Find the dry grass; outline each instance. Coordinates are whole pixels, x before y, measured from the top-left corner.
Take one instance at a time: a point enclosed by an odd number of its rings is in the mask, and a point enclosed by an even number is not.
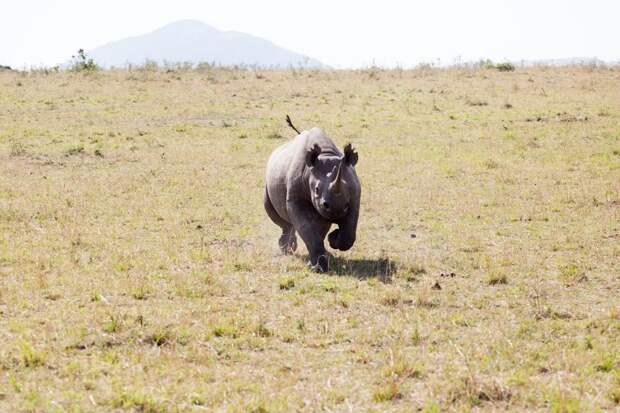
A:
[[[585,68],[531,69],[505,73],[488,70],[425,70],[408,71],[260,71],[209,70],[34,74],[0,73],[0,411],[306,411],[517,410],[587,411],[620,409],[620,71]],[[351,252],[336,254],[330,274],[319,275],[307,272],[303,246],[295,257],[277,254],[278,230],[263,213],[262,202],[264,166],[271,150],[293,135],[282,120],[287,112],[299,127],[323,126],[340,145],[351,139],[360,153],[358,172],[364,187],[358,241]]]

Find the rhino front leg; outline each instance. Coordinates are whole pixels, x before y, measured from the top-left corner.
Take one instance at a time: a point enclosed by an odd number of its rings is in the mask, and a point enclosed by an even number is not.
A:
[[[346,251],[352,247],[356,239],[357,214],[345,217],[342,221],[338,222],[338,228],[331,232],[328,238],[329,244],[331,248]]]
[[[331,224],[321,218],[311,205],[305,202],[298,204],[292,202],[287,204],[288,212],[294,227],[306,245],[310,258],[310,265],[316,272],[326,272],[328,269],[328,261],[326,251],[324,245],[324,239],[328,231]]]

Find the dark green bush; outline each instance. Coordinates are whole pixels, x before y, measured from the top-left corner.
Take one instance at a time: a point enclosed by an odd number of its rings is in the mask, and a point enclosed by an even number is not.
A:
[[[95,63],[93,59],[88,57],[83,49],[79,49],[76,55],[72,56],[73,62],[72,66],[71,66],[70,70],[76,72],[93,72],[99,70],[99,66]]]
[[[498,71],[505,72],[515,71],[515,67],[512,63],[508,62],[505,62],[503,63],[498,63],[495,67]]]

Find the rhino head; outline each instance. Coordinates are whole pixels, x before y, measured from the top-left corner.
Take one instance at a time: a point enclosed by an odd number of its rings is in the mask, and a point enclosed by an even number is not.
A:
[[[308,182],[312,204],[319,214],[330,221],[335,221],[344,217],[349,211],[352,197],[357,189],[355,186],[357,181],[354,177],[354,167],[358,160],[358,155],[349,144],[345,145],[343,157],[333,156],[319,156],[322,152],[316,143],[306,154],[306,164],[310,170]]]

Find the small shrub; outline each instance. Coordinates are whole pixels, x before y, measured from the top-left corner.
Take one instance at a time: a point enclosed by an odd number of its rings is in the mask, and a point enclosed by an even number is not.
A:
[[[82,48],[77,51],[77,55],[72,56],[73,62],[72,66],[71,66],[70,70],[74,72],[88,72],[86,73],[94,72],[100,69],[100,68],[91,57],[90,59]]]
[[[494,380],[486,380],[481,378],[469,377],[464,377],[454,380],[452,385],[447,391],[448,400],[455,402],[460,400],[467,402],[473,406],[479,406],[484,402],[498,402],[510,400],[513,394],[509,388]]]
[[[196,70],[201,71],[208,71],[212,70],[215,66],[215,64],[214,63],[204,62],[199,62],[196,66]]]
[[[410,378],[420,378],[422,375],[422,370],[420,366],[412,363],[403,358],[399,358],[392,363],[384,368],[382,372],[383,376],[387,378],[399,379]]]
[[[190,401],[192,405],[197,406],[204,406],[207,402],[206,398],[200,395],[196,394],[190,396]]]
[[[495,161],[491,159],[489,159],[484,161],[483,160],[482,165],[487,169],[497,169],[499,166],[499,164]]]
[[[421,334],[418,328],[416,327],[412,332],[410,336],[411,342],[413,345],[417,345],[421,343],[422,339],[422,338]]]
[[[582,407],[580,401],[576,399],[571,398],[563,394],[558,394],[553,396],[551,400],[551,411],[554,413],[576,413],[582,411]]]
[[[421,265],[417,264],[414,263],[404,268],[406,282],[413,282],[417,281],[419,277],[427,273],[426,269]]]
[[[260,403],[259,405],[249,409],[247,409],[248,412],[253,413],[269,413],[269,411],[264,405],[264,403]]]
[[[65,151],[65,156],[69,156],[76,155],[80,154],[84,152],[84,146],[82,145],[77,145],[70,148]]]
[[[422,290],[421,290],[416,298],[414,302],[415,306],[421,308],[428,308],[426,309],[434,308],[438,306],[438,302],[431,297],[430,295],[430,291]]]
[[[614,369],[615,363],[615,358],[613,354],[608,354],[595,366],[595,370],[601,372],[606,372],[604,373],[610,372]]]
[[[20,345],[21,357],[25,367],[36,367],[40,366],[44,364],[44,354],[36,350],[27,342],[23,341]]]
[[[154,345],[160,347],[170,343],[174,339],[174,335],[168,328],[164,328],[157,329],[150,335],[146,338],[146,342]]]
[[[512,63],[508,62],[503,62],[505,63],[500,63],[495,65],[495,69],[496,69],[501,72],[510,72],[515,70],[515,66]]]
[[[92,290],[90,293],[90,301],[93,302],[97,302],[101,300],[102,298],[102,296],[100,292],[96,290]]]
[[[569,286],[580,282],[587,281],[587,277],[584,271],[582,270],[576,265],[572,263],[570,263],[561,267],[560,268],[559,277],[565,286]]]
[[[488,104],[488,102],[483,100],[475,99],[471,100],[469,98],[466,102],[467,105],[470,106],[478,107],[487,106]]]
[[[248,272],[252,271],[252,265],[249,263],[241,261],[236,261],[238,262],[233,263],[233,267],[236,272]]]
[[[132,289],[131,294],[132,297],[137,300],[145,300],[147,299],[150,292],[150,290],[148,286],[144,284],[141,284],[136,287]]]
[[[493,271],[488,276],[487,283],[490,285],[500,285],[507,284],[508,282],[507,276],[505,274]]]
[[[227,323],[224,323],[214,326],[212,332],[215,337],[222,337],[237,338],[239,335],[239,333],[234,325]]]
[[[439,405],[431,401],[432,402],[427,402],[425,406],[424,405],[423,413],[440,413],[441,411]]]
[[[299,331],[305,331],[306,329],[305,321],[302,319],[298,319],[300,320],[297,320],[296,326]]]
[[[383,402],[396,400],[402,398],[402,394],[399,391],[397,383],[391,382],[388,384],[380,387],[376,389],[373,393],[373,400],[376,402]]]
[[[122,321],[120,316],[117,316],[113,314],[111,314],[110,313],[108,322],[105,324],[103,328],[104,332],[109,333],[114,333],[120,331],[122,325]]]
[[[22,156],[26,154],[26,149],[24,145],[20,142],[13,142],[10,147],[10,155],[11,157],[15,157]]]
[[[478,66],[483,68],[486,69],[495,69],[496,67],[492,60],[488,59],[484,60],[481,59],[478,63]]]
[[[385,296],[381,299],[381,303],[386,306],[398,306],[398,305],[401,301],[401,297],[399,292],[393,291],[394,292],[389,292],[385,294]]]
[[[273,335],[272,331],[268,328],[264,322],[260,322],[257,326],[255,330],[255,334],[260,337],[270,337]]]
[[[320,284],[320,289],[325,292],[332,293],[337,293],[339,290],[339,286],[334,283],[330,282],[326,282],[321,285]]]
[[[151,72],[155,72],[159,70],[159,65],[157,61],[149,59],[146,59],[144,63],[138,70],[146,71]]]
[[[150,395],[139,392],[128,392],[124,391],[113,399],[110,403],[113,408],[119,408],[147,413],[164,413],[168,411],[166,405],[156,400]]]
[[[279,284],[279,289],[282,290],[289,290],[295,287],[295,282],[293,278],[286,278],[282,280],[281,280]]]
[[[485,69],[494,69],[503,72],[515,71],[515,67],[512,63],[508,62],[504,62],[495,64],[492,60],[488,59],[484,60],[480,60],[477,65]]]

